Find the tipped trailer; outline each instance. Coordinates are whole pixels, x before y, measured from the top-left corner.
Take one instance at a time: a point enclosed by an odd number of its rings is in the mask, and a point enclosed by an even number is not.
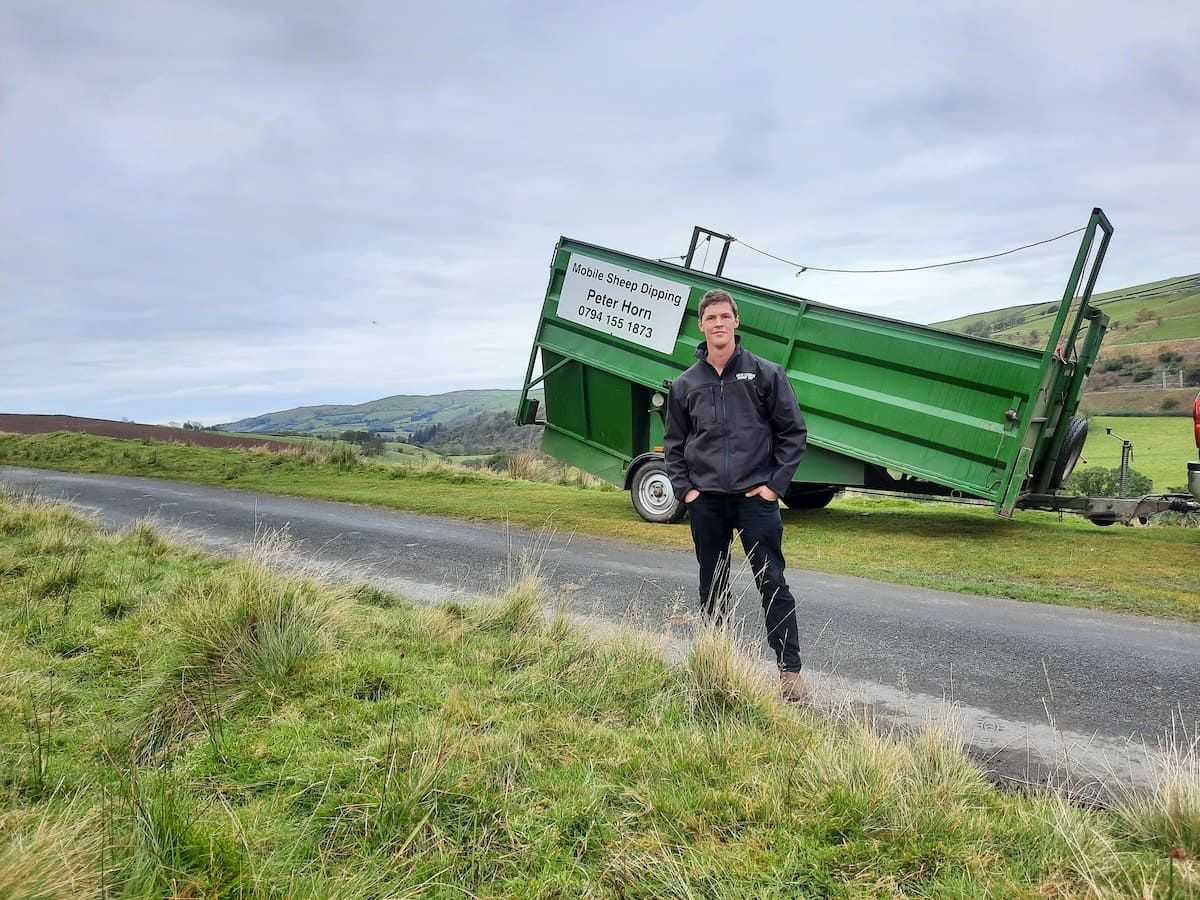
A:
[[[846,487],[989,501],[999,516],[1010,517],[1017,508],[1079,512],[1098,524],[1129,521],[1169,509],[1187,509],[1185,496],[1138,499],[1072,497],[1058,493],[1080,457],[1087,433],[1087,421],[1075,416],[1084,382],[1097,356],[1109,318],[1089,301],[1113,230],[1102,210],[1094,209],[1089,220],[1045,347],[1036,349],[842,309],[725,278],[721,273],[732,237],[697,227],[684,265],[646,259],[564,237],[557,244],[517,413],[518,424],[544,423],[542,449],[551,456],[629,490],[635,510],[648,521],[675,522],[687,511],[672,493],[663,456],[665,401],[671,383],[694,362],[700,335],[696,308],[705,291],[721,287],[736,299],[745,346],[784,368],[808,423],[808,450],[783,501],[792,508],[820,508]],[[698,241],[704,235],[726,242],[715,275],[691,267]],[[545,397],[541,403],[529,393],[540,384]]]

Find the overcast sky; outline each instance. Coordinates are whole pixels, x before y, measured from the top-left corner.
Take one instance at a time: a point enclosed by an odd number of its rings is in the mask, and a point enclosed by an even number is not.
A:
[[[361,402],[389,395],[521,385],[554,244],[562,234],[652,258],[684,253],[694,223],[727,232],[780,256],[827,268],[916,265],[999,251],[1085,225],[1092,206],[1103,206],[1116,227],[1099,290],[1200,271],[1200,3],[1178,2],[819,3],[319,2],[312,0],[3,0],[0,16],[0,410],[211,424],[299,405]],[[1061,295],[1077,245],[1075,237],[992,263],[892,276],[803,274],[734,245],[726,274],[820,301],[921,322]]]

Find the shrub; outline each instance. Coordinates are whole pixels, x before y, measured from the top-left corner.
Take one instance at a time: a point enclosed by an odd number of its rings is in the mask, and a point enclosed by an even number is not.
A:
[[[1106,372],[1131,371],[1140,364],[1138,358],[1129,354],[1123,354],[1116,357],[1109,357],[1101,362],[1101,370]]]
[[[1120,468],[1095,467],[1075,472],[1067,482],[1065,488],[1068,492],[1085,496],[1110,497],[1118,497],[1120,480]],[[1151,492],[1153,488],[1152,479],[1131,468],[1128,473],[1126,487],[1126,496],[1141,496]]]
[[[378,455],[384,448],[384,440],[377,435],[367,431],[346,430],[339,435],[339,440],[360,447],[363,455],[368,456]]]
[[[487,468],[495,472],[504,472],[509,469],[513,456],[513,452],[506,450],[499,450],[492,454],[486,459],[485,464]]]
[[[1174,409],[1179,406],[1179,402],[1178,398],[1172,397],[1165,397],[1160,404],[1160,408],[1165,411]]]

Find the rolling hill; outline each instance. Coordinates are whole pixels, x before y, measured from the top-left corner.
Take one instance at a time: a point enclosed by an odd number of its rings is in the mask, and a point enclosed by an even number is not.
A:
[[[1200,384],[1200,272],[1096,295],[1092,301],[1110,317],[1109,331],[1085,389],[1080,408],[1089,415],[1186,414]],[[1029,346],[1043,346],[1059,306],[1056,300],[992,310],[934,324],[938,327]]]
[[[335,436],[344,431],[367,431],[389,437],[406,439],[419,429],[434,425],[450,428],[487,413],[515,411],[520,394],[518,390],[463,390],[437,395],[397,395],[355,405],[330,405],[308,406],[270,413],[216,426],[220,430],[247,433],[275,434],[288,433]]]

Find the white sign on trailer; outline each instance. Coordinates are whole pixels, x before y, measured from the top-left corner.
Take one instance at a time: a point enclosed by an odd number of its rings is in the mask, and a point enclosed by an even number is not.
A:
[[[668,354],[673,353],[689,292],[687,285],[580,255],[571,255],[558,301],[558,317]]]

